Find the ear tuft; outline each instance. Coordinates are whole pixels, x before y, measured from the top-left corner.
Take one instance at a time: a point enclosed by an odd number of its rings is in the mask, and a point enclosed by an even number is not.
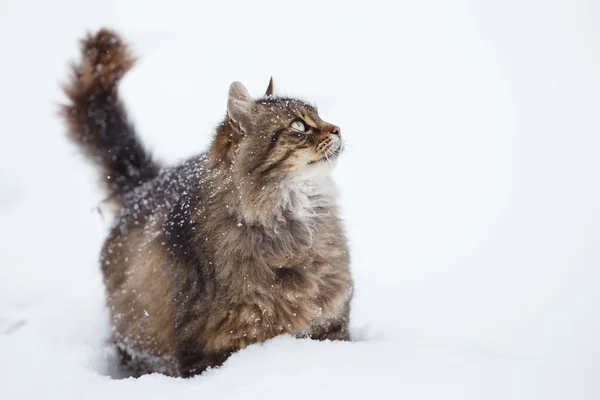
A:
[[[245,128],[249,123],[252,111],[253,101],[247,90],[242,83],[236,81],[231,84],[229,90],[227,109],[229,117],[233,120],[234,125],[237,125],[241,131],[240,133],[245,132]]]
[[[265,96],[272,96],[274,92],[274,90],[273,77],[271,76],[268,86],[265,93]]]

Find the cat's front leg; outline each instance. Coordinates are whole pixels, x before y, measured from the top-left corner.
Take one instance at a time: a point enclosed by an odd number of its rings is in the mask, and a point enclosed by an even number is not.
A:
[[[333,321],[326,326],[316,330],[312,333],[311,333],[310,337],[315,340],[347,341],[351,340],[349,335],[348,324],[348,318],[346,317],[341,318],[341,319]]]
[[[204,353],[198,350],[190,351],[184,354],[180,353],[179,356],[179,366],[178,364],[179,375],[185,378],[189,378],[202,373],[207,369],[217,367],[223,364],[234,351],[232,350],[224,351],[216,353]]]
[[[351,341],[349,334],[347,326],[338,325],[332,328],[334,329],[329,329],[319,340],[343,341]]]

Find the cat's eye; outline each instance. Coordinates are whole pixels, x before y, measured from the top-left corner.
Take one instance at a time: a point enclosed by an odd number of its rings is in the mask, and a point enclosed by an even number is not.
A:
[[[308,129],[306,129],[306,125],[300,120],[296,120],[291,123],[291,127],[296,130],[302,132],[304,132]]]

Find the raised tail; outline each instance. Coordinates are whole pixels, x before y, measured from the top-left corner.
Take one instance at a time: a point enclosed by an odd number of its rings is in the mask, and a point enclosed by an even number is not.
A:
[[[135,63],[135,59],[119,36],[110,30],[103,29],[94,35],[89,35],[81,41],[81,62],[73,65],[69,82],[64,85],[64,90],[71,103],[62,107],[61,114],[67,124],[69,137],[82,150],[85,155],[101,169],[103,182],[113,200],[121,201],[127,192],[157,176],[160,167],[143,147],[128,119],[126,112],[119,98],[117,88],[119,82],[124,75]]]

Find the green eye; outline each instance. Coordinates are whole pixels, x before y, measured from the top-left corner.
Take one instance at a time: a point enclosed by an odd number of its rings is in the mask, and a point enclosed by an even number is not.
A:
[[[291,123],[291,127],[296,130],[302,132],[304,132],[308,129],[306,129],[306,125],[300,120],[296,120]]]

